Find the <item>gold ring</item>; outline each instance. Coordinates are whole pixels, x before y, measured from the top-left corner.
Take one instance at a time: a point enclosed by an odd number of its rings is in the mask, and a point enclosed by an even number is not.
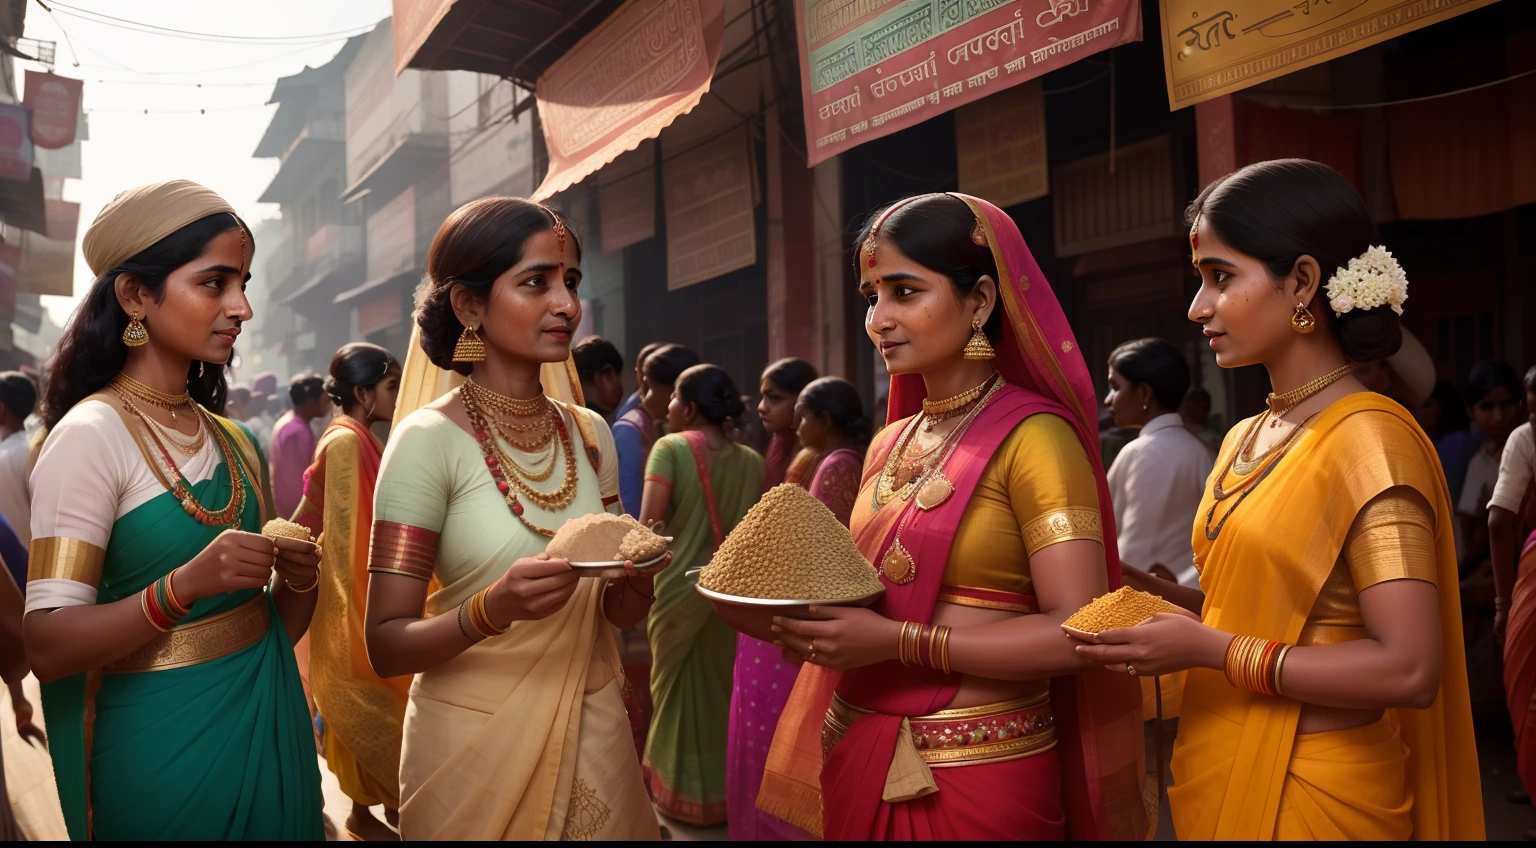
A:
[[[807,662],[814,662],[817,651],[814,637],[810,639],[809,646],[809,652],[806,657]]]
[[[1138,673],[1133,664],[1127,661],[1126,666],[1126,671],[1129,675],[1137,677]]]

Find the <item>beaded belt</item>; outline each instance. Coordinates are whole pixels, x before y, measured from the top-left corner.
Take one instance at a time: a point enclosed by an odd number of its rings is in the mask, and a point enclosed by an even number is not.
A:
[[[182,624],[157,636],[139,649],[102,669],[103,674],[113,674],[161,671],[204,663],[227,656],[260,641],[270,628],[270,614],[265,593],[260,593],[235,609]]]
[[[931,767],[960,766],[1017,759],[1048,751],[1056,746],[1055,725],[1047,691],[1023,698],[980,706],[945,710],[929,715],[909,718],[914,745],[922,759]],[[823,756],[827,756],[856,720],[873,712],[850,704],[835,694],[826,715],[822,735]]]

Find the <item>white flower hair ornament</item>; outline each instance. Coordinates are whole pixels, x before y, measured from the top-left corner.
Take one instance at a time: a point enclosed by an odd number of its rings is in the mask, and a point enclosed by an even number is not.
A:
[[[1403,314],[1403,305],[1407,298],[1408,279],[1401,266],[1391,253],[1382,246],[1371,246],[1365,253],[1350,260],[1347,266],[1336,271],[1325,286],[1329,302],[1336,316],[1358,309],[1367,310],[1386,305],[1399,315]]]

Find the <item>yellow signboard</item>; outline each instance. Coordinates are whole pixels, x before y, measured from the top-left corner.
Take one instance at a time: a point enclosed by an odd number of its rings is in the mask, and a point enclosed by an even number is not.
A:
[[[1498,0],[1161,0],[1163,44],[1170,106],[1176,110],[1341,56],[1417,29],[1492,4]]]

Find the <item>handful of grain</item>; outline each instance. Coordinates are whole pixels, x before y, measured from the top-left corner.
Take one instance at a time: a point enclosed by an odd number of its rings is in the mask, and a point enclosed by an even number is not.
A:
[[[546,552],[550,557],[576,562],[645,562],[666,552],[667,541],[643,526],[631,516],[605,513],[593,513],[569,520],[559,530],[547,545]]]
[[[873,568],[858,550],[851,535],[830,510],[799,485],[782,484],[766,493],[724,540],[709,564],[700,571],[698,586],[722,594],[753,599],[818,601],[832,603],[864,598],[883,588]]]
[[[1096,634],[1106,630],[1139,625],[1158,613],[1179,611],[1175,605],[1155,595],[1127,587],[1122,587],[1116,591],[1103,595],[1081,608],[1063,622],[1062,628],[1080,634]]]
[[[269,521],[262,527],[261,535],[274,539],[281,537],[291,538],[309,542],[315,541],[305,526],[280,518],[276,518]]]

